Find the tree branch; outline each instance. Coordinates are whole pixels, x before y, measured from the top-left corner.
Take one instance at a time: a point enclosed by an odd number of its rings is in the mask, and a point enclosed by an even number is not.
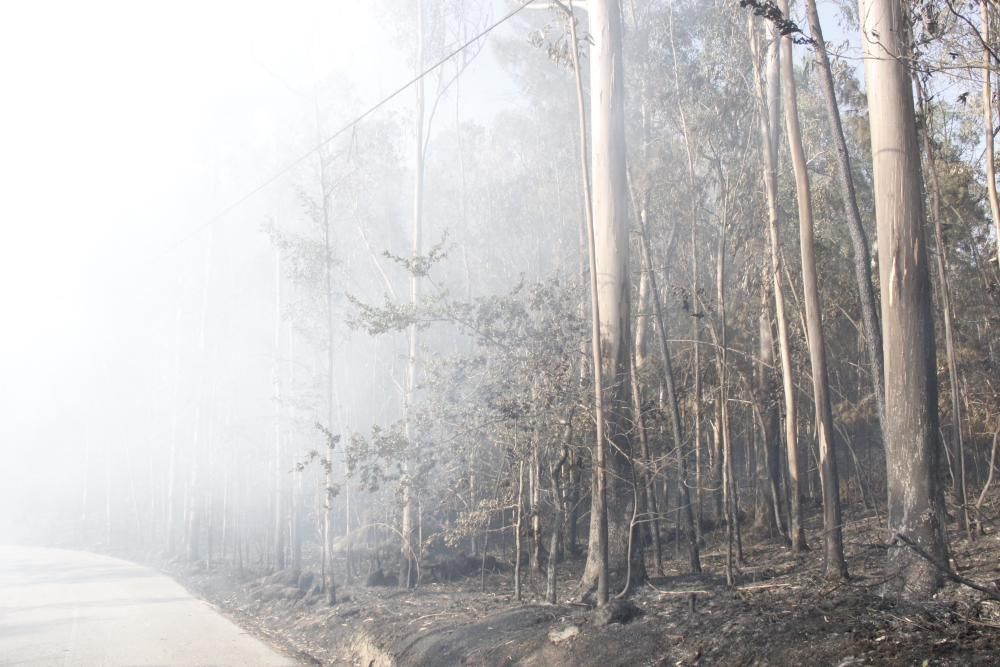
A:
[[[918,555],[934,566],[950,579],[955,582],[981,592],[989,598],[993,600],[1000,601],[1000,592],[995,587],[991,588],[958,574],[946,564],[941,563],[910,539],[901,533],[897,533],[892,542],[901,541],[909,547]]]

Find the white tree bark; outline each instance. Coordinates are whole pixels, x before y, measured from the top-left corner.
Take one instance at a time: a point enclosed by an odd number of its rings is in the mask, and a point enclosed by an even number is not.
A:
[[[640,560],[629,552],[633,490],[622,480],[631,479],[628,455],[629,406],[630,309],[628,263],[629,249],[627,210],[627,195],[621,14],[619,0],[594,0],[587,5],[592,43],[590,51],[591,119],[591,160],[595,278],[600,317],[600,371],[608,423],[608,438],[617,445],[605,454],[605,441],[598,442],[591,524],[590,547],[583,582],[585,588],[600,583],[601,561],[606,550],[608,571],[640,578],[644,575]],[[606,507],[600,507],[602,492],[606,489]],[[598,590],[598,601],[606,600],[606,591]],[[604,467],[609,471],[605,479]]]
[[[991,21],[989,4],[987,0],[980,0],[981,36],[985,46],[983,50],[983,83],[982,87],[985,149],[985,166],[988,196],[992,218],[995,226],[997,241],[997,262],[1000,269],[1000,198],[998,194],[996,182],[994,127],[994,116],[992,94],[991,75],[992,59],[989,47],[991,40]]]
[[[777,325],[785,415],[785,442],[789,475],[787,492],[789,496],[789,536],[794,554],[803,551],[806,547],[802,517],[801,485],[802,471],[797,452],[796,413],[790,344],[784,294],[782,258],[780,244],[780,227],[777,174],[778,166],[778,129],[780,102],[780,59],[779,38],[773,26],[768,26],[767,75],[766,85],[758,69],[756,73],[758,99],[766,108],[766,113],[761,114],[761,139],[765,161],[763,176],[768,207],[768,228],[771,287],[773,291]]]
[[[834,432],[826,366],[825,340],[822,329],[822,310],[817,278],[814,248],[814,225],[809,177],[798,117],[797,94],[792,56],[792,36],[786,35],[781,38],[781,68],[786,128],[795,179],[799,222],[800,250],[807,328],[806,332],[812,375],[815,420],[819,453],[819,466],[823,500],[824,520],[825,569],[827,578],[842,578],[848,575],[843,549],[838,474],[834,441]],[[785,16],[789,15],[789,0],[779,0],[779,5]]]
[[[411,257],[415,259],[422,253],[423,210],[425,95],[423,79],[419,78],[415,85],[416,96],[415,107],[415,125],[416,129]],[[418,552],[415,490],[409,475],[409,461],[404,461],[404,471],[401,531],[402,537],[399,585],[406,588],[416,586],[417,566],[415,556]],[[404,395],[404,433],[409,447],[413,446],[414,435],[411,420],[411,413],[416,383],[418,338],[416,324],[411,324],[408,329],[408,348]],[[423,70],[424,48],[424,0],[416,0],[417,22],[417,46],[416,69],[418,73]],[[420,281],[418,275],[410,274],[410,296],[412,308],[417,309],[420,293]]]
[[[274,424],[274,466],[273,470],[274,480],[274,562],[276,571],[285,568],[285,516],[283,499],[284,489],[284,461],[281,398],[281,330],[282,319],[281,312],[281,251],[276,249],[275,256],[275,310],[273,380],[274,406],[275,413]]]
[[[870,119],[879,261],[886,393],[886,455],[888,498],[888,533],[893,546],[888,553],[888,573],[897,575],[892,581],[903,595],[921,599],[941,585],[941,572],[894,538],[901,533],[939,561],[944,563],[947,549],[943,527],[943,497],[940,487],[936,361],[927,254],[923,232],[924,212],[923,188],[911,82],[905,59],[908,40],[903,3],[898,0],[861,0],[862,36]]]

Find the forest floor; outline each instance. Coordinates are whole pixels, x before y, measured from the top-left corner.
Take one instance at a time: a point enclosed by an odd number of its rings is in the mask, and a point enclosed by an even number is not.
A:
[[[747,538],[736,587],[726,587],[724,530],[711,534],[701,556],[705,575],[686,575],[683,557],[665,561],[663,573],[631,593],[618,612],[635,611],[635,617],[623,623],[571,600],[584,562],[578,559],[560,566],[559,595],[564,604],[543,604],[544,579],[526,582],[524,602],[513,601],[510,569],[486,574],[484,593],[478,572],[457,582],[424,584],[414,591],[359,585],[340,585],[337,605],[327,606],[307,575],[300,588],[288,573],[236,576],[228,567],[199,568],[174,562],[159,566],[249,629],[314,664],[383,667],[391,665],[627,665],[634,667],[646,665],[967,665],[1000,663],[1000,602],[951,581],[931,599],[920,605],[899,603],[880,594],[884,578],[884,524],[874,513],[856,514],[844,533],[850,580],[834,583],[823,579],[817,516],[807,525],[813,551],[797,557],[784,544]],[[1000,579],[1000,531],[990,522],[975,542],[952,533],[952,566],[963,576],[994,588]]]

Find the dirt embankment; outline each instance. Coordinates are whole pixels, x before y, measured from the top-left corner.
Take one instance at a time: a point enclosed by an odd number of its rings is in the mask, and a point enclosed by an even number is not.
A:
[[[997,664],[1000,654],[1000,604],[970,589],[950,583],[936,596],[922,605],[905,605],[882,596],[884,550],[877,541],[883,533],[876,517],[850,523],[845,532],[851,580],[831,583],[821,577],[818,553],[795,558],[782,543],[762,543],[747,547],[738,585],[729,589],[718,574],[685,575],[683,558],[666,562],[664,574],[654,577],[614,610],[618,617],[574,603],[540,604],[544,581],[526,582],[525,603],[512,601],[510,572],[488,574],[484,593],[478,575],[450,583],[429,583],[414,591],[350,584],[340,586],[338,604],[328,606],[312,574],[296,578],[286,571],[267,576],[239,575],[225,568],[199,568],[173,563],[162,567],[251,630],[317,664],[382,666],[505,665],[714,665],[803,664],[826,665],[944,665]],[[1000,539],[989,533],[972,542],[953,536],[954,561],[962,575],[990,585],[1000,578]],[[560,599],[569,599],[582,562],[571,562],[562,568]],[[722,572],[723,550],[710,542],[702,557],[706,573]]]

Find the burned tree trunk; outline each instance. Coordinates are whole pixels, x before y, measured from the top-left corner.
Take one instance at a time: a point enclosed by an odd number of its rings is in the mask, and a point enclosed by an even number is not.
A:
[[[876,218],[877,222],[886,388],[886,455],[888,498],[888,537],[893,544],[887,555],[889,573],[897,576],[889,583],[904,596],[922,599],[941,585],[941,572],[894,537],[899,533],[943,563],[948,549],[941,519],[943,497],[940,491],[936,359],[927,257],[923,231],[924,209],[921,170],[911,82],[904,57],[907,43],[906,11],[899,0],[862,0],[862,35],[870,117]]]

